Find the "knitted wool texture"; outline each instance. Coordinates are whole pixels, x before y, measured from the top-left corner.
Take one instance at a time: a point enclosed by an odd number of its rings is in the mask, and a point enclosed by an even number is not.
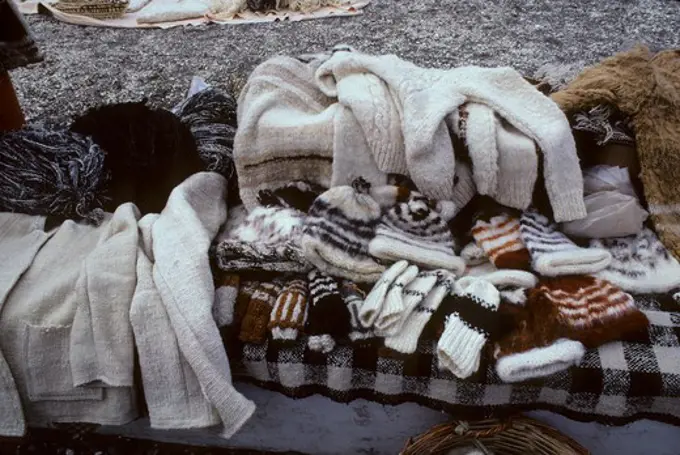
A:
[[[236,302],[239,294],[240,280],[239,276],[234,274],[224,274],[217,280],[215,292],[215,299],[213,307],[213,316],[218,327],[230,325],[234,322],[234,317]]]
[[[333,350],[336,344],[335,339],[345,337],[351,332],[351,316],[341,295],[338,282],[332,277],[314,269],[308,276],[308,283],[310,303],[309,314],[306,331],[309,335],[308,346],[310,350],[327,353]]]
[[[494,356],[497,360],[495,368],[500,379],[505,382],[518,382],[552,375],[579,363],[585,353],[585,347],[580,342],[559,337],[555,324],[555,310],[552,306],[536,307],[531,309],[508,304],[501,304],[499,311],[510,315],[514,322],[514,329],[496,344],[494,350]]]
[[[320,270],[331,275],[359,282],[376,282],[385,268],[368,255],[369,242],[375,235],[375,231],[381,212],[380,205],[368,194],[369,188],[364,180],[358,179],[350,186],[334,187],[324,193],[315,200],[306,219],[301,242],[303,251],[308,261]]]
[[[593,348],[612,341],[619,340],[630,334],[643,332],[648,325],[648,319],[636,306],[633,298],[608,282],[589,276],[567,276],[543,280],[537,287],[529,291],[528,307],[530,310],[538,306],[551,306],[555,308],[555,313],[560,329],[559,336],[581,342],[588,348]]]
[[[328,189],[305,181],[295,181],[273,190],[261,190],[258,194],[257,199],[259,204],[270,207],[277,207],[292,208],[304,213],[308,212],[316,198]]]
[[[455,168],[454,153],[446,118],[457,111],[460,106],[471,99],[490,108],[523,134],[535,141],[543,153],[544,177],[549,197],[557,220],[563,221],[581,218],[586,214],[583,198],[583,184],[573,136],[566,117],[556,106],[515,71],[509,68],[462,67],[444,71],[418,67],[393,55],[374,56],[361,53],[339,51],[323,62],[316,73],[317,85],[326,96],[339,98],[343,104],[351,109],[359,124],[365,125],[364,134],[375,141],[371,149],[379,170],[389,173],[404,173],[402,169],[391,168],[395,164],[405,162],[409,175],[422,193],[433,199],[451,200],[453,195]],[[388,98],[375,100],[371,93],[357,93],[353,83],[356,77],[377,77],[387,88]],[[398,109],[365,109],[373,103],[398,105]],[[395,132],[382,126],[393,124],[402,125]],[[398,113],[397,121],[388,117],[394,112]],[[339,155],[344,151],[334,149],[334,154]]]
[[[400,276],[409,268],[408,262],[404,260],[395,263],[386,270],[375,284],[366,298],[359,313],[359,318],[363,327],[368,328],[372,328],[376,320],[382,312],[389,290]],[[414,277],[411,270],[410,274]]]
[[[536,272],[546,276],[555,276],[575,274],[590,274],[598,272],[606,268],[612,260],[610,252],[600,248],[582,248],[573,243],[567,236],[558,231],[555,224],[550,222],[546,217],[536,212],[524,212],[521,217],[520,222],[521,237],[530,254],[533,268]]]
[[[337,108],[334,99],[323,94],[318,88],[314,80],[314,73],[319,64],[318,59],[308,63],[289,57],[274,57],[255,68],[238,98],[238,128],[234,141],[234,160],[237,173],[241,199],[249,210],[258,205],[257,196],[261,190],[274,190],[296,180],[305,180],[326,188],[330,187],[332,172],[333,150],[334,116]],[[265,98],[273,101],[268,103],[261,103]]]
[[[395,262],[403,259],[421,267],[436,269],[441,268],[453,271],[458,274],[463,273],[465,266],[465,262],[454,254],[455,243],[447,224],[435,209],[435,204],[419,193],[410,191],[401,187],[394,187],[398,194],[396,203],[383,213],[376,230],[376,236],[370,241],[369,252],[372,256],[388,262]]]
[[[270,319],[269,326],[273,340],[293,341],[297,339],[299,333],[304,327],[307,319],[308,305],[308,292],[306,280],[294,279],[284,285],[283,289],[277,298]]]
[[[98,224],[103,218],[103,206],[108,200],[104,190],[109,174],[104,170],[105,154],[100,147],[89,138],[65,131],[49,131],[36,127],[27,127],[21,130],[0,135],[0,211],[47,216],[51,215],[75,219],[85,218]]]
[[[101,20],[121,18],[124,15],[129,3],[128,0],[61,0],[53,6],[57,9],[65,13],[71,14],[75,14]]]
[[[280,293],[282,288],[280,284],[276,282],[262,282],[253,292],[245,315],[242,321],[239,338],[242,342],[247,343],[262,344],[266,339],[268,325],[273,308],[277,298]]]
[[[680,263],[673,257],[650,229],[645,228],[639,234],[620,238],[596,240],[591,241],[590,246],[596,248],[602,248],[610,252],[613,258],[608,267],[596,274],[597,277],[607,280],[626,291],[640,294],[649,293],[665,293],[680,287]]]
[[[452,312],[446,319],[444,331],[437,345],[437,352],[439,368],[448,370],[461,379],[469,377],[479,369],[483,349],[487,341],[498,329],[499,321],[497,311],[500,301],[499,291],[487,281],[472,277],[464,277],[457,281],[454,286],[455,299]]]
[[[453,275],[441,271],[437,276],[437,282],[433,289],[427,293],[424,299],[418,301],[412,311],[405,311],[400,329],[396,334],[385,337],[385,346],[399,352],[406,354],[411,354],[415,352],[417,348],[418,342],[425,327],[429,321],[432,315],[436,312],[444,298],[452,292],[455,279]]]
[[[191,175],[204,170],[204,166],[198,154],[194,138],[189,128],[173,113],[164,109],[149,108],[144,100],[140,102],[119,103],[99,106],[89,110],[75,119],[70,126],[70,131],[89,136],[105,151],[104,167],[112,175],[107,187],[112,202],[105,207],[107,211],[113,211],[119,204],[133,201],[142,214],[161,212],[165,206],[171,191]]]
[[[524,269],[530,269],[530,259],[529,252],[523,242],[520,235],[520,220],[504,213],[499,215],[491,217],[488,221],[481,218],[477,219],[471,232],[478,246],[482,248],[486,255],[497,268]]]
[[[351,330],[349,334],[349,339],[353,342],[361,342],[375,338],[375,334],[372,328],[367,328],[362,325],[360,319],[359,314],[367,294],[356,284],[348,280],[344,280],[341,284],[340,292],[350,315]]]
[[[680,103],[677,95],[680,88],[680,57],[674,49],[655,54],[645,47],[639,46],[631,50],[606,59],[596,65],[585,70],[563,89],[551,95],[552,99],[568,114],[585,111],[600,105],[611,105],[631,120],[635,136],[636,149],[641,169],[641,178],[653,225],[662,242],[676,258],[680,257],[680,231],[676,228],[680,223],[680,194],[677,190],[677,171],[680,167],[680,125],[676,120],[680,115]]]
[[[253,294],[260,284],[259,282],[250,280],[240,280],[240,284],[235,302],[232,326],[236,328],[240,334],[240,329],[248,309],[249,304]]]

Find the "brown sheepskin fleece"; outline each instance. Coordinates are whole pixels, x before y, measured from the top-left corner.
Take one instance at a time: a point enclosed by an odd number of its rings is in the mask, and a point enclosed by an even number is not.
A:
[[[600,105],[610,105],[632,120],[645,198],[648,204],[652,222],[662,242],[676,258],[680,258],[680,185],[679,181],[680,159],[680,50],[667,50],[654,54],[647,48],[640,46],[606,59],[594,66],[586,69],[562,90],[550,96],[568,115]]]

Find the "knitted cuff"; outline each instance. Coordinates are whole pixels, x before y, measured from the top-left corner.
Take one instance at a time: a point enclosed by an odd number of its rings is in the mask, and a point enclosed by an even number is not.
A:
[[[447,318],[444,332],[437,345],[437,354],[440,369],[446,369],[450,371],[459,378],[464,379],[472,375],[478,370],[480,362],[482,349],[486,343],[487,339],[485,335],[473,329],[460,319],[460,317],[455,313]]]
[[[516,382],[548,376],[566,369],[580,362],[585,352],[585,347],[579,342],[562,338],[547,346],[533,348],[526,351],[507,355],[498,359],[496,365],[496,371],[501,380],[505,382]]]

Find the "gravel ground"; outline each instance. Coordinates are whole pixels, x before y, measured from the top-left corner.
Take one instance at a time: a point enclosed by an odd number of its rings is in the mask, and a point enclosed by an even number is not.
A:
[[[326,49],[338,43],[347,43],[372,53],[394,53],[424,66],[445,67],[473,64],[488,66],[509,65],[528,74],[545,64],[568,65],[575,70],[641,41],[655,48],[680,47],[680,2],[675,0],[400,0],[374,0],[362,16],[298,22],[231,26],[214,26],[164,30],[128,30],[72,26],[49,18],[30,16],[29,21],[46,56],[44,63],[12,73],[29,119],[53,124],[67,122],[71,116],[99,103],[136,100],[146,97],[156,105],[171,106],[181,98],[194,74],[223,87],[235,78],[247,76],[255,65],[274,54],[311,52]]]

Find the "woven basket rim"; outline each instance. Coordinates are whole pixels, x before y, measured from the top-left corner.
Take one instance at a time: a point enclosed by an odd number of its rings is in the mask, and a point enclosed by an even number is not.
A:
[[[408,440],[400,455],[431,455],[444,454],[454,448],[478,443],[487,448],[495,455],[518,454],[559,455],[589,455],[589,451],[578,443],[551,426],[535,419],[523,416],[517,416],[504,419],[493,419],[474,421],[455,420],[434,426],[427,431]]]

